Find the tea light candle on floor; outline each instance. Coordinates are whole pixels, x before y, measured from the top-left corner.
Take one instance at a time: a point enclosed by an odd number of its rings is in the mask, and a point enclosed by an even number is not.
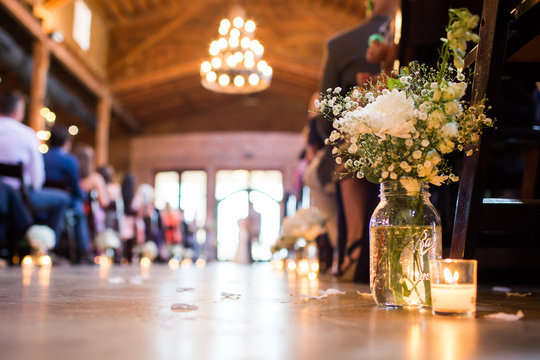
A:
[[[477,264],[476,260],[458,260],[446,259],[444,260],[434,260],[430,261],[432,309],[434,314],[441,315],[473,315],[476,310],[476,298],[477,294],[476,275],[476,268]]]

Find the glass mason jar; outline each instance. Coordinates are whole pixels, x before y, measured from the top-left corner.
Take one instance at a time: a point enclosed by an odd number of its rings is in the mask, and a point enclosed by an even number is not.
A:
[[[430,194],[428,184],[414,179],[402,179],[380,183],[380,201],[371,218],[370,225],[370,284],[371,292],[376,303],[381,306],[410,306],[414,307],[431,306],[431,301],[429,271],[429,259],[442,258],[442,237],[440,216],[429,200]]]

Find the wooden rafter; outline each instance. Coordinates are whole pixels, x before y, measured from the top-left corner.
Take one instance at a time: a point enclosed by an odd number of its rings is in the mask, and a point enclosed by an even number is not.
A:
[[[16,0],[0,0],[0,5],[6,9],[36,40],[41,42],[49,49],[51,54],[61,62],[67,70],[83,83],[85,87],[93,93],[98,99],[107,98],[112,99],[112,95],[106,82],[87,68],[76,56],[63,45],[51,40],[45,33],[40,22],[26,7]],[[117,113],[119,118],[127,127],[131,131],[137,132],[140,129],[136,121],[131,117],[126,117],[127,112]]]
[[[194,2],[188,8],[183,9],[182,13],[165,24],[155,33],[146,38],[143,42],[137,45],[125,53],[124,56],[114,61],[110,66],[111,71],[113,71],[124,65],[124,64],[128,58],[138,55],[150,47],[168,36],[172,32],[193,16],[197,12],[205,6],[200,2]]]

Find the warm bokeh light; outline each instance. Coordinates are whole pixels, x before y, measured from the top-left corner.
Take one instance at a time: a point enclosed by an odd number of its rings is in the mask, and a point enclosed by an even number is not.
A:
[[[188,258],[186,258],[181,261],[181,267],[182,269],[186,269],[190,267],[192,264],[192,260]]]
[[[234,85],[238,87],[240,87],[244,85],[245,84],[245,80],[243,76],[239,75],[237,75],[234,79]]]
[[[252,85],[257,85],[259,83],[260,79],[258,75],[256,74],[251,74],[248,79],[249,83]]]
[[[317,273],[315,272],[310,272],[308,275],[308,279],[311,280],[315,280],[317,277]]]
[[[38,150],[39,148],[39,151],[43,154],[47,153],[49,149],[48,145],[44,144],[40,144]]]
[[[70,127],[69,125],[68,131],[70,135],[74,136],[78,134],[79,130],[79,128],[75,125],[71,125]]]
[[[222,62],[220,58],[216,57],[214,57],[211,62],[212,67],[216,69],[218,69],[222,66]]]
[[[152,263],[152,261],[147,257],[142,257],[140,261],[140,265],[143,267],[149,267]]]
[[[173,258],[169,260],[168,265],[171,270],[177,270],[179,267],[180,263],[178,259],[174,258]]]
[[[52,260],[50,256],[48,255],[43,255],[38,258],[38,265],[44,266],[48,266],[52,265]]]
[[[223,19],[222,19],[220,23],[220,27],[225,28],[230,28],[231,24],[229,20],[225,18]]]
[[[318,272],[319,268],[319,264],[317,262],[313,262],[311,265],[311,270],[314,272]]]
[[[56,116],[54,112],[50,112],[46,115],[45,119],[46,117],[47,122],[51,123],[55,122],[56,118]]]
[[[229,84],[230,83],[230,79],[228,75],[224,74],[221,74],[219,78],[219,84],[223,86],[225,86]]]
[[[212,71],[210,72],[206,75],[206,80],[210,82],[215,82],[217,78],[217,76],[215,72]]]
[[[46,116],[50,113],[50,109],[46,107],[45,107],[41,109],[40,110],[40,115],[45,118],[46,118]]]
[[[296,262],[292,261],[289,261],[287,264],[287,269],[291,271],[294,271],[296,268],[297,267]]]
[[[236,38],[238,38],[240,35],[240,31],[236,28],[235,28],[230,31],[230,36]]]
[[[22,266],[31,266],[33,264],[33,260],[31,256],[27,255],[23,258],[21,265],[22,263]]]
[[[201,65],[201,72],[206,73],[207,73],[212,70],[212,66],[210,62],[208,61],[204,61]]]
[[[252,20],[248,20],[247,22],[246,20],[245,27],[244,25],[246,31],[250,33],[255,31],[256,25],[254,21]]]
[[[206,260],[202,258],[200,258],[196,260],[196,265],[198,268],[202,268],[206,266]]]
[[[309,261],[305,259],[303,259],[298,262],[297,274],[304,276],[308,274],[310,269],[309,268]]]
[[[241,28],[244,24],[244,19],[242,17],[238,16],[236,17],[235,17],[233,21],[233,25],[237,28]]]
[[[49,140],[51,135],[50,131],[44,130],[39,130],[41,131],[37,131],[36,135],[39,140],[45,141]]]

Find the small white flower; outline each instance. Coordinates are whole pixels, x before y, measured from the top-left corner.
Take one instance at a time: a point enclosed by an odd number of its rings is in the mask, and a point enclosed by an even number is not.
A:
[[[337,94],[341,92],[342,90],[342,88],[341,87],[337,87],[332,91]]]
[[[390,178],[394,180],[398,179],[397,178],[397,174],[393,172],[390,173]]]
[[[337,147],[333,147],[332,149],[332,153],[333,155],[337,154],[339,150],[338,149]]]
[[[455,182],[459,181],[459,177],[454,174],[450,174],[449,177],[451,181]]]
[[[436,82],[432,82],[430,85],[430,89],[433,90],[439,89],[438,88],[438,83]]]
[[[472,156],[473,155],[473,151],[474,150],[470,149],[466,152],[466,156]]]
[[[408,147],[412,147],[414,144],[413,140],[411,139],[406,139],[405,144]]]
[[[350,154],[354,154],[358,151],[358,147],[356,143],[354,143],[349,146],[348,151]]]
[[[336,157],[335,160],[337,164],[341,164],[342,162],[342,158],[340,157]]]
[[[381,173],[381,177],[384,179],[388,178],[389,174],[389,173],[388,171],[384,171]]]
[[[407,162],[403,161],[398,165],[403,169],[406,169],[409,165]]]
[[[430,144],[429,140],[425,139],[421,141],[421,145],[424,147],[430,146],[428,145]]]
[[[419,150],[415,150],[417,151],[414,151],[412,155],[414,159],[418,159],[417,160],[421,158],[422,156],[422,152]]]
[[[329,139],[332,143],[333,142],[339,139],[340,137],[340,133],[338,131],[334,130],[330,135]]]

